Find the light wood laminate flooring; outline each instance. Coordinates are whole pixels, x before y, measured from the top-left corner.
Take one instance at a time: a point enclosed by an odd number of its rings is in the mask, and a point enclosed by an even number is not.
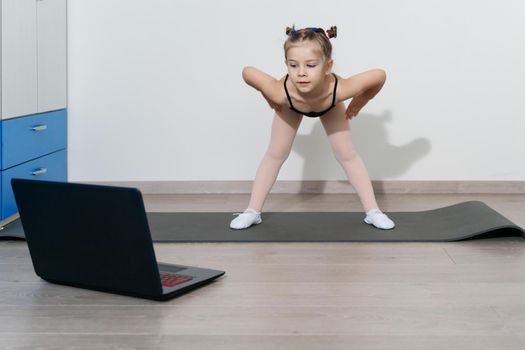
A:
[[[525,349],[525,239],[515,237],[446,243],[236,243],[154,244],[158,261],[215,268],[226,271],[226,275],[212,284],[168,302],[157,302],[50,284],[40,279],[34,274],[26,243],[20,240],[0,240],[0,349],[52,349],[63,348],[86,349],[331,349],[419,349]],[[520,226],[525,226],[525,195],[396,195],[378,195],[379,206],[385,211],[420,211],[472,200],[482,200]],[[205,211],[238,212],[246,207],[248,195],[145,195],[147,211]],[[294,195],[277,194],[269,196],[264,211],[361,211],[356,195]]]

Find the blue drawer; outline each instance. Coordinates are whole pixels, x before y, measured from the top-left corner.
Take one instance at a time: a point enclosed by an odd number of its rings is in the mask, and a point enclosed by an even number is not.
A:
[[[62,110],[2,121],[2,143],[1,168],[6,169],[22,163],[59,150],[67,147],[67,114],[66,110]]]
[[[50,181],[67,181],[67,150],[63,150],[51,154],[17,166],[1,172],[2,192],[2,198],[1,219],[4,219],[16,213],[17,209],[10,181],[14,177],[28,179],[38,179]],[[52,205],[52,199],[50,199],[50,205]]]

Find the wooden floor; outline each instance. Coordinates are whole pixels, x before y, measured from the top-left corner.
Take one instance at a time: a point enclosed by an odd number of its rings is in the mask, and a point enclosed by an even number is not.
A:
[[[515,237],[450,243],[268,243],[156,244],[155,249],[159,261],[200,266],[226,270],[226,275],[212,284],[165,303],[144,300],[55,285],[40,280],[34,273],[25,241],[0,240],[0,349],[54,349],[58,348],[93,349],[302,349],[356,349],[360,350],[417,349],[521,349],[525,348],[525,240]],[[469,200],[482,200],[520,226],[525,227],[525,195],[390,195],[377,197],[383,211],[421,211]],[[241,211],[247,203],[247,195],[157,195],[145,197],[149,211]],[[271,195],[266,204],[265,211],[360,211],[359,204],[354,195]]]

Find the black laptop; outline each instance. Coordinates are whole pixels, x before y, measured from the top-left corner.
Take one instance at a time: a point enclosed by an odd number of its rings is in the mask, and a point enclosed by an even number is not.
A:
[[[12,179],[11,182],[34,268],[37,275],[50,282],[107,292],[158,300],[167,300],[207,283],[223,275],[224,271],[188,266],[157,263],[148,224],[141,192],[135,188],[94,185],[36,180]]]

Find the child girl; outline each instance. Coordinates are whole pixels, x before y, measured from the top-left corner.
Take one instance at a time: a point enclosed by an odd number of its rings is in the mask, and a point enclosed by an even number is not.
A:
[[[270,145],[259,166],[253,185],[250,201],[246,210],[231,221],[230,227],[234,229],[243,229],[262,222],[261,213],[266,198],[276,180],[279,170],[291,151],[292,144],[303,116],[320,119],[328,137],[336,158],[345,171],[351,184],[356,190],[366,214],[365,222],[380,229],[392,229],[394,224],[378,207],[367,171],[352,143],[349,122],[381,89],[387,76],[382,69],[374,69],[344,79],[331,72],[333,64],[331,43],[329,39],[337,36],[337,27],[331,27],[327,32],[320,28],[308,28],[297,30],[288,27],[286,31],[288,38],[284,44],[285,62],[288,74],[279,80],[253,67],[244,67],[242,74],[246,83],[261,92],[275,113],[272,125]],[[343,101],[352,99],[345,111]]]

